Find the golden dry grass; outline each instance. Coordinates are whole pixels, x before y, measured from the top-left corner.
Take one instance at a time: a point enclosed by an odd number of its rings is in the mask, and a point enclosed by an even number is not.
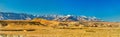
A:
[[[33,30],[35,28],[37,30],[33,31],[0,31],[0,34],[4,34],[13,35],[21,35],[25,37],[120,37],[120,28],[116,28],[106,27],[98,28],[100,27],[89,27],[75,28],[62,29],[58,29],[49,27],[44,27],[34,26],[34,28],[32,26],[31,26]],[[12,29],[14,29],[13,27]],[[30,26],[29,25],[29,27],[30,27]],[[10,29],[10,28],[9,27],[9,29]]]
[[[3,23],[7,23],[8,25],[4,27],[0,27],[0,30],[4,30],[5,31],[0,31],[0,37],[4,35],[4,37],[9,36],[14,37],[12,36],[19,37],[17,36],[21,37],[19,36],[24,37],[120,37],[120,27],[116,27],[119,26],[120,23],[116,23],[106,22],[84,22],[86,23],[82,22],[84,23],[72,22],[60,22],[47,20],[41,19],[36,19],[34,20],[30,21],[32,20],[26,21],[9,21],[11,20],[7,21],[9,20],[3,22]],[[97,25],[96,24],[101,26],[99,27],[100,26],[94,27],[86,27],[81,25],[85,25],[92,26]],[[66,25],[67,23],[68,26],[64,28],[64,25],[62,29],[59,25],[62,25],[59,23],[63,23],[61,24]],[[26,31],[30,29],[35,29],[35,31]],[[36,25],[35,23],[38,23],[39,21],[40,25]],[[55,26],[59,28],[54,28],[50,26]],[[29,22],[32,22],[34,24],[29,24]],[[45,26],[41,26],[41,25],[45,25]],[[47,24],[49,26],[46,26]],[[81,27],[78,26],[79,24],[80,26]],[[111,27],[111,26],[115,26],[113,27]],[[101,27],[104,26],[106,27]],[[19,30],[21,31],[16,31]],[[109,26],[110,26],[109,28],[108,26]]]

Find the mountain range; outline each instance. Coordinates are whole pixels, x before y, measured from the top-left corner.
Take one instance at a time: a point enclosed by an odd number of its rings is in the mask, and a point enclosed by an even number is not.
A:
[[[62,15],[34,15],[22,13],[16,13],[4,12],[0,12],[0,20],[31,20],[35,18],[42,18],[47,20],[51,20],[62,21],[102,21],[102,20],[95,17],[93,17],[81,16],[67,15],[66,16]]]

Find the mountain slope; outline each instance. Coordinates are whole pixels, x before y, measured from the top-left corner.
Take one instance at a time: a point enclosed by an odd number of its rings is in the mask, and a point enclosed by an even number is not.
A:
[[[10,13],[0,12],[0,20],[25,20],[30,19],[28,20],[35,18],[35,16],[26,14],[20,13]]]
[[[0,20],[30,20],[34,18],[42,18],[47,20],[51,20],[62,21],[101,21],[101,20],[95,17],[91,17],[83,16],[77,16],[69,15],[65,16],[59,15],[33,15],[21,13],[12,13],[0,12]]]

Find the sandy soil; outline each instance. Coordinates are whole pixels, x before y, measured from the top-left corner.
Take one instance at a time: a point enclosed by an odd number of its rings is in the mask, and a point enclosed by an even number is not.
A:
[[[31,28],[27,28],[27,27],[21,28],[21,29],[23,29],[22,31],[0,31],[0,37],[3,36],[6,37],[6,36],[11,36],[11,37],[120,37],[120,28],[104,27],[104,28],[99,28],[99,27],[82,27],[82,28],[56,29],[56,28],[50,28],[50,27],[39,27],[37,26],[36,27],[34,26],[33,28],[31,27]],[[34,31],[26,31],[25,28],[27,29],[36,29]],[[8,29],[8,30],[11,29],[11,30],[13,29],[13,30],[16,30],[17,28],[12,28],[12,29],[8,27],[8,28],[5,28]],[[18,27],[18,28],[20,28]],[[2,30],[2,29],[1,30]],[[18,30],[19,30],[19,29]]]

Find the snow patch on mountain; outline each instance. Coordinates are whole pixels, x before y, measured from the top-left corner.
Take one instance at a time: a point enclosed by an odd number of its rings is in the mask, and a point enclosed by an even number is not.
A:
[[[66,16],[62,15],[33,15],[21,13],[12,13],[0,12],[0,20],[31,20],[35,18],[41,18],[49,20],[63,21],[101,21],[101,19],[98,19],[98,18],[94,16],[92,17],[88,17],[83,15],[81,16],[67,15]]]

